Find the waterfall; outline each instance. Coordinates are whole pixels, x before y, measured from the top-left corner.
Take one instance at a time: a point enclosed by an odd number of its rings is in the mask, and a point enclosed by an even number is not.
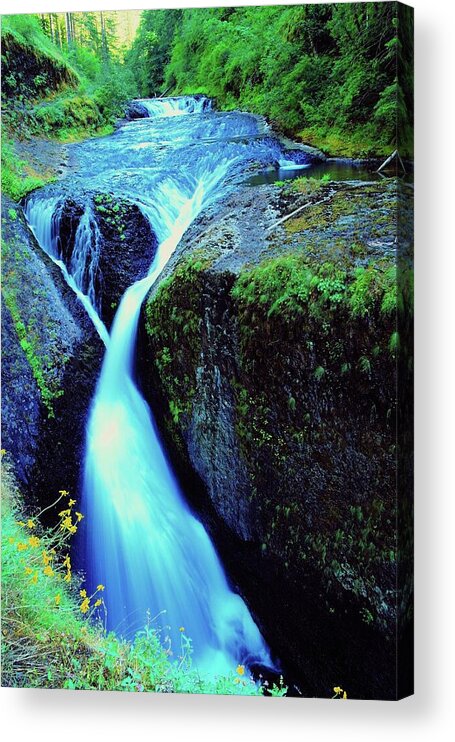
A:
[[[79,221],[75,237],[74,248],[72,253],[70,266],[69,270],[77,285],[89,299],[98,312],[100,311],[99,301],[96,295],[95,281],[97,273],[100,248],[100,232],[92,210],[91,206],[88,202],[85,206],[83,214]]]
[[[132,102],[139,103],[148,113],[149,117],[154,117],[158,116],[169,117],[192,113],[201,113],[212,110],[212,101],[208,98],[202,95],[197,97],[192,96],[174,97],[150,99],[138,99]]]
[[[96,303],[93,283],[95,266],[89,267],[88,272],[90,277],[88,285],[88,296],[84,291],[84,277],[87,272],[87,255],[92,253],[92,234],[85,219],[81,219],[76,235],[77,251],[78,260],[73,260],[69,270],[62,257],[59,246],[59,234],[61,197],[52,196],[44,199],[39,192],[29,197],[24,207],[25,216],[33,233],[39,244],[44,251],[60,269],[67,284],[74,292],[84,307],[105,345],[109,343],[109,334],[95,307]],[[98,256],[95,250],[93,257],[97,263]],[[94,219],[89,219],[89,225],[93,225]]]
[[[182,147],[182,130],[175,113],[207,110],[206,98],[144,100],[152,118],[125,125],[122,135],[81,145],[79,155],[84,167],[83,193],[108,189],[134,200],[157,234],[158,248],[148,274],[128,288],[119,304],[109,336],[98,315],[94,280],[100,247],[98,230],[89,204],[80,219],[69,266],[63,262],[58,239],[59,216],[63,195],[48,188],[27,199],[26,216],[41,246],[60,267],[65,278],[87,310],[107,347],[87,426],[82,503],[86,537],[84,563],[89,583],[106,585],[107,626],[130,638],[146,624],[148,614],[176,657],[180,650],[182,628],[193,642],[193,662],[200,671],[214,675],[233,671],[238,663],[249,666],[253,664],[272,665],[269,651],[244,601],[229,586],[216,550],[202,524],[193,516],[170,466],[151,412],[134,382],[134,354],[138,322],[142,303],[185,232],[197,215],[224,192],[230,177],[248,161],[274,161],[269,142],[260,143],[255,117],[248,118],[251,140],[244,137],[245,115],[228,118],[233,138],[225,137],[210,145],[201,143],[199,150],[187,146],[192,138],[202,139],[204,117],[189,117],[186,145]],[[167,147],[156,162],[142,145],[161,132],[164,117],[168,117],[180,137],[170,138]]]
[[[115,318],[88,425],[83,507],[90,527],[88,554],[91,570],[97,579],[108,586],[107,596],[109,624],[121,632],[142,628],[147,610],[151,610],[177,654],[180,643],[180,630],[183,626],[194,643],[194,661],[200,670],[215,673],[232,671],[237,663],[259,662],[270,665],[268,652],[243,600],[230,590],[214,547],[206,531],[187,506],[168,462],[152,415],[133,382],[134,347],[141,304],[186,229],[210,198],[226,171],[228,165],[222,164],[201,176],[191,196],[183,197],[176,187],[169,186],[156,194],[156,200],[161,208],[161,228],[169,233],[161,242],[148,276],[129,288],[122,299]],[[172,224],[168,223],[167,204],[179,205],[179,212]]]

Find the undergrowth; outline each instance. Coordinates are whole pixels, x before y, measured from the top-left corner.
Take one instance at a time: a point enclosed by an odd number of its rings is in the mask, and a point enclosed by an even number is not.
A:
[[[1,146],[1,189],[3,194],[10,196],[15,202],[19,201],[29,193],[34,190],[41,187],[46,184],[55,180],[55,177],[47,175],[30,174],[30,170],[26,162],[18,159],[14,151],[14,147],[13,142],[6,137],[3,132]]]

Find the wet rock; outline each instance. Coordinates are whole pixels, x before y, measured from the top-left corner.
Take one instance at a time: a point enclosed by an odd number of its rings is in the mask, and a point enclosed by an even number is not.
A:
[[[67,489],[74,494],[78,489],[80,468],[83,457],[85,426],[92,394],[103,354],[104,347],[82,306],[64,281],[59,269],[41,250],[28,228],[19,205],[4,196],[2,200],[3,264],[2,300],[3,304],[2,329],[3,372],[2,415],[2,445],[15,470],[28,503],[48,504],[57,496],[60,489]]]
[[[89,238],[93,243],[91,249],[87,251],[83,290],[87,293],[90,277],[90,270],[94,272],[94,291],[98,301],[99,313],[106,325],[110,327],[121,297],[130,285],[147,274],[156,251],[157,241],[148,221],[136,204],[126,199],[116,198],[106,192],[97,194],[87,194],[82,198],[66,198],[60,213],[59,232],[60,236],[59,248],[66,264],[70,265],[76,245],[76,239],[78,228],[86,210],[89,209],[91,216],[96,223],[97,229],[92,230]]]
[[[126,112],[126,120],[133,120],[141,118],[148,118],[149,114],[145,106],[138,101],[132,101],[129,102]]]
[[[317,193],[301,193],[280,187],[239,188],[233,196],[213,205],[191,226],[163,274],[162,287],[153,287],[143,311],[139,340],[138,374],[184,483],[214,537],[230,573],[278,655],[286,660],[288,672],[320,695],[329,695],[334,676],[348,678],[352,697],[394,697],[397,566],[395,548],[395,358],[390,346],[396,319],[382,311],[382,278],[394,265],[393,241],[396,230],[396,187],[385,184],[321,184]],[[280,281],[290,281],[302,261],[326,290],[321,270],[326,267],[332,298],[322,302],[317,291],[286,315],[287,302],[304,290],[304,279],[275,305],[269,303],[269,294]],[[351,284],[366,266],[372,302],[354,318],[347,304]],[[309,208],[280,224],[280,219],[306,203]]]

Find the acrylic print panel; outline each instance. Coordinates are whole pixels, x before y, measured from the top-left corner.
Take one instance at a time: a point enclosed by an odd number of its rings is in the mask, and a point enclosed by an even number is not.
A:
[[[412,693],[412,381],[413,11],[399,2],[8,15],[2,18],[3,435],[2,452],[2,683],[22,687],[375,699],[396,699]]]

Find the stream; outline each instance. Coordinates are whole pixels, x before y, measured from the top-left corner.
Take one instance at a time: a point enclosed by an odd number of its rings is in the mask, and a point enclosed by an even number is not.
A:
[[[261,118],[240,112],[216,112],[207,98],[187,96],[179,98],[140,100],[149,116],[125,124],[113,135],[73,146],[77,167],[70,177],[31,194],[25,206],[26,217],[42,249],[53,259],[85,308],[107,348],[87,424],[81,507],[86,519],[82,562],[90,586],[106,585],[107,628],[130,638],[150,620],[177,657],[182,652],[182,634],[192,639],[194,665],[203,673],[214,675],[235,671],[236,665],[274,667],[270,653],[243,599],[231,590],[216,550],[201,522],[192,513],[174,475],[151,412],[133,381],[137,327],[142,303],[186,231],[203,209],[255,172],[304,171],[309,165],[290,161]],[[148,220],[159,243],[147,274],[131,285],[122,297],[109,333],[101,318],[97,285],[98,262],[102,243],[96,221],[93,195],[99,193],[132,200]],[[64,263],[60,234],[60,219],[65,199],[71,197],[83,204],[71,260]]]

